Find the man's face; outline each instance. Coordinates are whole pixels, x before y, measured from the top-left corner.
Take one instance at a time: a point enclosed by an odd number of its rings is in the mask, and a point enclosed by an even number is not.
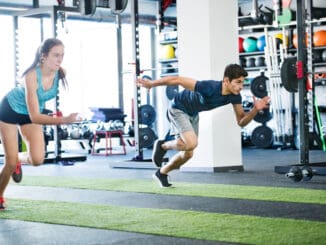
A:
[[[235,94],[235,95],[240,93],[243,88],[243,86],[245,78],[242,76],[238,78],[236,78],[230,81],[228,78],[228,81],[227,86],[229,91],[233,94]]]

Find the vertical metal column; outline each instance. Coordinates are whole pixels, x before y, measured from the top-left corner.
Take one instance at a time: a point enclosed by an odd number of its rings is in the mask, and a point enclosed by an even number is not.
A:
[[[19,34],[18,31],[18,16],[13,16],[13,20],[14,38],[14,70],[15,86],[19,85],[17,84],[19,71],[18,65],[19,66],[19,60],[18,52],[19,54],[18,45]]]
[[[306,38],[305,29],[306,25],[305,20],[306,20],[305,7],[305,0],[297,0],[297,38],[298,42],[297,53],[297,76],[298,80],[299,102],[299,115],[300,149],[299,147],[300,155],[300,164],[306,165],[309,164],[309,131],[308,133],[309,120],[307,110],[308,101],[307,96],[307,92],[306,85],[307,79],[306,77],[307,73],[307,69],[306,65],[307,61],[306,50]]]
[[[135,68],[135,72],[134,81],[140,76],[140,68],[139,45],[139,27],[138,4],[138,0],[132,0],[131,3],[131,13],[132,35],[132,40],[133,56]],[[134,88],[134,125],[135,143],[136,155],[133,160],[143,160],[143,150],[140,146],[139,141],[140,143],[139,126],[139,111],[141,100],[141,96],[140,89],[135,83]]]
[[[59,125],[55,125],[53,128],[54,130],[54,134],[53,132],[54,138],[54,151],[55,161],[58,161],[61,157],[61,143],[59,137],[58,138]],[[58,11],[55,5],[53,8],[53,10],[51,15],[52,31],[53,37],[57,37],[58,30],[57,29]],[[57,113],[59,110],[60,112],[59,105],[60,107],[59,97],[59,89],[55,99],[55,110],[57,110],[53,113]]]
[[[123,86],[123,76],[122,72],[123,67],[122,48],[122,39],[121,22],[121,18],[120,14],[116,14],[116,30],[117,50],[117,63],[118,79],[118,83],[119,103],[119,108],[123,109],[124,107],[124,102],[123,97],[124,99]]]

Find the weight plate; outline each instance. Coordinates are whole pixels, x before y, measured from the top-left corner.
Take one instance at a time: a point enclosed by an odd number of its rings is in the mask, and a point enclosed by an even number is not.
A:
[[[313,175],[313,171],[311,167],[309,166],[304,166],[304,168],[303,166],[301,170],[302,174],[302,180],[304,181],[308,181],[312,179]]]
[[[146,104],[148,105],[144,105],[140,106],[139,111],[139,124],[144,124],[150,126],[156,119],[156,112],[154,108],[150,105]]]
[[[267,109],[264,109],[258,112],[256,116],[254,118],[255,121],[259,123],[265,123],[271,120],[272,118],[272,114],[270,112],[269,108],[265,108]]]
[[[147,127],[145,128],[139,128],[139,144],[140,148],[149,148],[153,146],[154,142],[157,138],[156,134],[154,132],[151,128]]]
[[[152,81],[152,77],[151,77],[147,75],[143,75],[142,78],[144,80],[148,80]]]
[[[296,65],[296,61],[297,61],[295,57],[285,58],[281,66],[281,78],[282,84],[287,91],[290,92],[297,92],[298,90],[298,86],[297,73],[296,75],[297,70]]]
[[[263,75],[261,75],[256,77],[252,80],[250,86],[252,94],[259,98],[263,98],[263,97],[267,96],[267,92],[266,81],[269,79]]]
[[[302,175],[302,171],[299,166],[295,166],[291,167],[289,171],[286,175],[286,177],[290,178],[291,179],[295,182],[297,182],[301,181],[303,177]]]
[[[166,89],[166,95],[169,100],[173,100],[174,98],[178,93],[178,86],[167,86]]]
[[[256,146],[260,148],[268,148],[272,146],[273,140],[273,133],[272,129],[264,125],[260,126],[259,126],[254,129],[251,135],[251,142]]]

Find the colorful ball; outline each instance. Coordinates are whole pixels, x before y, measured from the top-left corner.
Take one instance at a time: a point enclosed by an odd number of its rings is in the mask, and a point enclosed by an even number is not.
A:
[[[243,47],[243,44],[244,38],[240,37],[238,39],[238,49],[239,53],[241,53],[245,51]]]
[[[288,38],[289,37],[285,36],[285,39],[282,33],[278,33],[273,36],[276,38],[277,45],[277,48],[279,48],[279,45],[282,44],[284,45],[284,39],[285,41],[286,48],[288,45]]]
[[[161,45],[160,50],[160,58],[163,59],[171,59],[175,58],[175,54],[174,47],[172,45],[168,44],[169,45]]]
[[[248,37],[244,39],[243,43],[243,47],[246,53],[247,52],[253,52],[257,51],[257,38],[255,37]]]
[[[298,46],[298,43],[297,36],[295,33],[293,36],[292,43],[295,48],[299,47]],[[306,47],[308,44],[308,37],[306,34]]]
[[[326,30],[318,30],[320,31],[316,31],[313,35],[313,43],[315,47],[326,46]]]
[[[266,42],[265,35],[260,36],[257,40],[257,50],[260,51],[264,51],[265,45],[266,47]]]

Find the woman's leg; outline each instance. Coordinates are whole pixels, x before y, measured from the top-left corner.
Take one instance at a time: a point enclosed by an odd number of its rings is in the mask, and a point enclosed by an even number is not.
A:
[[[11,124],[5,123],[0,121],[0,129],[1,139],[4,151],[5,159],[4,165],[0,173],[0,197],[3,197],[4,192],[9,182],[11,176],[16,167],[18,160],[19,162],[18,155],[18,133],[17,126],[13,124]]]
[[[19,159],[22,163],[23,162],[29,163],[35,166],[41,165],[44,161],[45,153],[45,147],[43,130],[42,125],[36,124],[25,124],[20,126],[20,130],[22,137],[26,144],[27,148],[27,154],[21,154],[19,155]]]

